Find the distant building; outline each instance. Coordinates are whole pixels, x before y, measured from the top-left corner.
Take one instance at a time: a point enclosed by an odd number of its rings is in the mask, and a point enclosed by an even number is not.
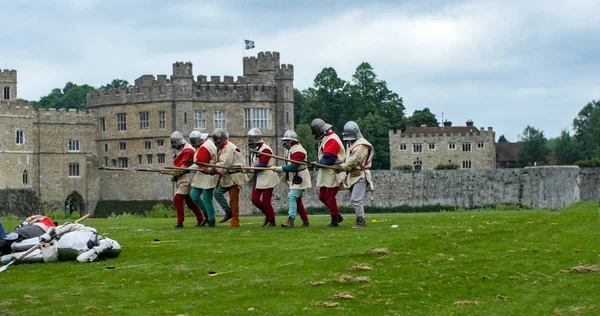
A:
[[[17,70],[0,70],[0,190],[34,190],[44,208],[65,208],[67,199],[76,201],[75,207],[83,213],[93,211],[99,201],[147,201],[172,199],[173,189],[168,176],[155,178],[143,173],[122,174],[99,171],[99,166],[122,167],[154,167],[172,165],[169,137],[173,131],[179,130],[186,138],[193,129],[210,134],[216,127],[224,128],[229,134],[231,141],[246,152],[246,132],[252,128],[260,128],[263,138],[279,155],[284,151],[279,140],[287,129],[293,128],[294,110],[293,65],[280,63],[280,54],[276,52],[261,52],[255,57],[243,57],[243,75],[234,80],[233,76],[194,76],[191,62],[174,62],[172,75],[144,75],[136,79],[133,86],[93,91],[87,94],[87,110],[35,109],[30,104],[17,99]]]
[[[503,168],[518,167],[518,155],[520,143],[519,142],[515,143],[505,142],[500,142],[495,144],[496,150],[496,168]]]
[[[392,169],[407,165],[411,165],[414,170],[434,170],[437,165],[457,164],[460,169],[477,169],[492,168],[496,167],[495,158],[495,134],[491,126],[487,129],[474,127],[473,122],[469,120],[465,126],[452,126],[451,122],[445,121],[442,127],[412,126],[408,125],[404,133],[393,129],[389,131],[390,151],[390,165]]]

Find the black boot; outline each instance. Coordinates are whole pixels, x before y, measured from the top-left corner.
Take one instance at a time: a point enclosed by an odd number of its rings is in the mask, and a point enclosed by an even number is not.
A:
[[[174,227],[175,228],[183,228],[184,227],[182,221],[181,223],[177,223]]]
[[[261,226],[264,227],[268,225],[269,224],[268,217],[267,218],[266,214],[263,222]]]
[[[310,227],[310,224],[309,219],[302,219],[302,227]]]
[[[365,217],[357,217],[356,225],[351,227],[355,229],[358,228],[362,228],[366,227],[366,224]]]
[[[344,219],[340,213],[338,216],[337,214],[337,222],[340,223],[344,221]]]
[[[216,220],[207,220],[207,226],[204,227],[211,228],[216,226]]]
[[[220,223],[224,223],[230,220],[233,216],[232,217],[232,212],[229,210],[227,210],[225,216],[218,222]]]
[[[274,218],[270,220],[268,220],[268,222],[266,226],[267,227],[276,227],[277,225],[276,226],[275,218]]]
[[[199,227],[205,227],[207,225],[208,221],[208,216],[206,212],[203,212],[203,220],[199,223],[196,225]]]
[[[338,218],[338,216],[334,215],[332,216],[331,217],[331,223],[326,226],[328,227],[339,227]]]

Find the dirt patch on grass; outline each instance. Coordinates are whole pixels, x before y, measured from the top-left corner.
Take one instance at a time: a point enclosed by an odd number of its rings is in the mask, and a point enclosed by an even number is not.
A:
[[[466,301],[456,301],[452,303],[452,305],[457,306],[475,305],[477,305],[480,303],[476,300],[474,301],[470,301],[464,300]]]
[[[600,272],[600,267],[597,265],[589,266],[591,265],[582,265],[584,266],[579,266],[573,267],[569,269],[565,270],[561,270],[561,272],[566,273],[585,273],[596,272]]]
[[[322,281],[317,281],[319,282],[311,282],[310,284],[313,286],[318,286],[323,285],[326,283]]]
[[[336,293],[330,298],[335,299],[353,299],[356,297],[352,294],[354,293],[346,292],[338,292],[340,293]]]
[[[370,283],[370,280],[368,276],[355,276],[341,275],[339,281],[342,282],[353,282],[366,283]]]
[[[372,267],[370,265],[364,264],[357,264],[348,269],[349,270],[353,271],[360,270],[372,270]]]
[[[388,249],[386,248],[373,248],[375,249],[371,249],[367,250],[367,253],[370,254],[383,254],[388,255],[390,253]]]

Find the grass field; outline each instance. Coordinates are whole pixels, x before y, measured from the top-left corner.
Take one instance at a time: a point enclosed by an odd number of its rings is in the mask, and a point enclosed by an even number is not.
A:
[[[222,225],[214,229],[194,228],[189,217],[183,230],[173,230],[174,219],[132,218],[89,219],[85,223],[98,229],[100,233],[119,241],[123,248],[120,258],[83,264],[73,262],[13,265],[0,275],[1,286],[0,315],[37,315],[48,314],[83,315],[224,315],[233,314],[398,315],[600,315],[600,223],[597,203],[579,203],[559,212],[539,210],[428,213],[422,214],[381,214],[368,216],[368,228],[360,230],[349,229],[355,220],[349,214],[340,228],[326,228],[328,216],[311,216],[311,228],[261,228],[262,217],[242,217],[242,228],[232,229]],[[13,227],[17,220],[4,220],[5,227]],[[276,219],[281,223],[286,219],[281,216]]]

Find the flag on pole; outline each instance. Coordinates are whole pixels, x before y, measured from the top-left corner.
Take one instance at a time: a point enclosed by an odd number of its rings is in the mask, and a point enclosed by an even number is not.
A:
[[[245,43],[245,48],[247,49],[251,49],[255,48],[255,44],[253,40],[247,40],[246,38]]]

